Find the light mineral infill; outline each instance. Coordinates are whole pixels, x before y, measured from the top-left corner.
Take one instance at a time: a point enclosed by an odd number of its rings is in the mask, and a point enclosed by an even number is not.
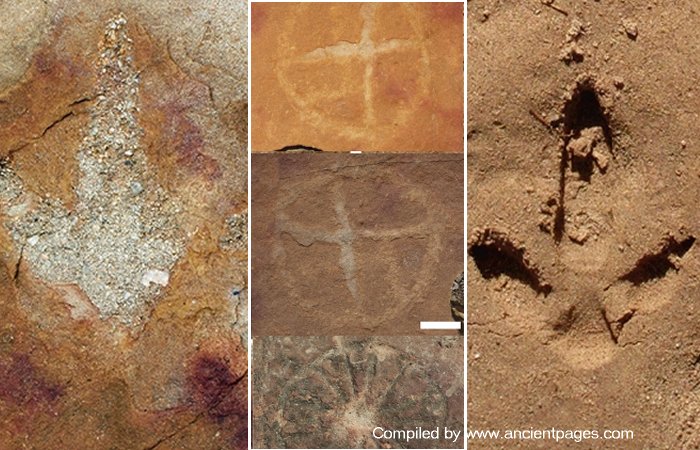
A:
[[[140,142],[142,131],[137,122],[139,78],[132,61],[132,41],[127,37],[125,17],[119,15],[108,22],[100,47],[99,59],[96,65],[98,83],[87,129],[77,155],[80,177],[76,192],[76,210],[68,211],[59,200],[39,197],[25,191],[21,181],[8,166],[0,167],[0,207],[8,218],[7,226],[25,261],[34,275],[52,284],[77,284],[104,317],[115,317],[125,324],[137,324],[152,301],[168,282],[170,272],[183,251],[183,238],[175,220],[180,210],[148,173],[146,156]]]

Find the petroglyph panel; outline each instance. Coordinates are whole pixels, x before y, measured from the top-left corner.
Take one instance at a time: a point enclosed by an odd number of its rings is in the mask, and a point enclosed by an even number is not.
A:
[[[463,9],[462,4],[370,3],[305,4],[301,3],[285,4],[254,3],[252,7],[252,97],[253,151],[266,151],[299,144],[330,150],[348,150],[360,148],[365,150],[410,152],[423,151],[461,152],[463,148],[463,65],[462,44]]]
[[[255,202],[252,224],[253,247],[252,276],[255,287],[251,301],[254,335],[419,334],[419,321],[451,320],[449,301],[452,282],[463,269],[463,159],[461,155],[293,154],[255,154],[252,163],[252,194]]]

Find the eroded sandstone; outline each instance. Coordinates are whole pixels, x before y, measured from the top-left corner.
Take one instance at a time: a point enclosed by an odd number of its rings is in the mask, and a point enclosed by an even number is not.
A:
[[[0,448],[245,448],[247,444],[247,248],[242,230],[246,213],[246,4],[191,5],[199,14],[194,18],[176,2],[59,2],[0,6],[0,14],[9,25],[0,36],[0,49],[14,38],[19,42],[6,56],[0,74],[0,317]],[[36,30],[31,36],[23,35],[22,20],[33,18]],[[37,15],[16,19],[17,8],[35,11]]]
[[[304,145],[330,151],[352,150],[402,152],[463,152],[463,5],[458,3],[345,3],[323,4],[293,3],[284,4],[256,3],[252,5],[252,151],[270,151],[293,145]]]

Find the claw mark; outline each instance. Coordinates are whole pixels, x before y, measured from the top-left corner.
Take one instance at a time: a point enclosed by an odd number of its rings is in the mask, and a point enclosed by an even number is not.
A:
[[[468,253],[474,260],[482,276],[488,279],[496,277],[502,274],[519,281],[529,286],[538,293],[548,295],[552,290],[551,285],[541,280],[539,269],[531,265],[526,255],[524,247],[515,245],[505,233],[490,229],[478,231],[469,244]]]
[[[692,236],[679,241],[674,236],[670,236],[665,239],[660,248],[657,252],[644,255],[637,262],[631,271],[619,278],[620,280],[629,282],[637,286],[649,281],[663,277],[670,269],[678,270],[677,260],[685,255],[694,244],[696,239]]]
[[[612,341],[616,344],[618,343],[618,337],[613,328],[612,324],[610,320],[607,316],[607,314],[604,308],[601,308],[600,311],[602,319],[604,323]]]
[[[565,215],[566,177],[566,171],[568,164],[567,152],[565,146],[562,146],[561,151],[561,156],[559,168],[559,182],[558,199],[555,212],[553,230],[553,236],[556,243],[560,243],[562,239],[565,227]]]
[[[576,85],[562,108],[563,126],[559,147],[560,151],[559,174],[559,186],[554,221],[551,231],[556,244],[560,243],[566,230],[566,192],[568,177],[568,169],[577,174],[580,179],[589,183],[596,166],[602,175],[608,170],[609,159],[613,149],[613,137],[609,119],[609,112],[600,101],[600,89],[596,86],[595,79],[587,75],[577,80]],[[545,121],[531,111],[532,115],[546,125]]]

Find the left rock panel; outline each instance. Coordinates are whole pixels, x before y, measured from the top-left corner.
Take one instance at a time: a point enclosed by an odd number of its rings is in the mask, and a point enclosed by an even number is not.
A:
[[[22,1],[1,4],[0,56],[0,350],[0,448],[194,448],[201,449],[247,448],[247,141],[247,6],[245,2],[169,1]]]

